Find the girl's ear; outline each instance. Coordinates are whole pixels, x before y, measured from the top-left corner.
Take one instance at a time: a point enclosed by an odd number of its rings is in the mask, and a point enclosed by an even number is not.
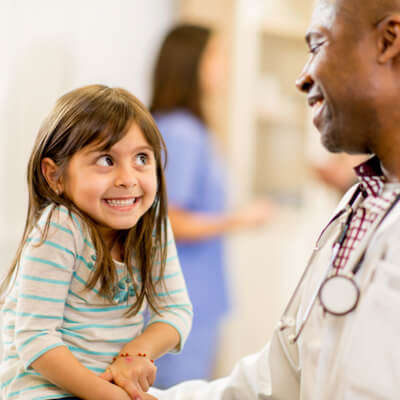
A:
[[[41,162],[41,167],[42,173],[51,189],[59,196],[63,191],[63,187],[61,177],[59,173],[59,168],[50,157],[44,157]]]

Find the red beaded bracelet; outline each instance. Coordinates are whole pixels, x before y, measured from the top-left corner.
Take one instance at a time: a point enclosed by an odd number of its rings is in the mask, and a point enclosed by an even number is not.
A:
[[[113,361],[114,361],[119,357],[125,358],[126,359],[128,357],[134,357],[128,353],[120,353],[115,357],[113,357]],[[146,353],[137,353],[136,356],[141,357],[145,357],[147,356]],[[154,363],[154,360],[150,359],[151,362]],[[128,360],[126,361],[132,361],[130,360],[132,359]]]

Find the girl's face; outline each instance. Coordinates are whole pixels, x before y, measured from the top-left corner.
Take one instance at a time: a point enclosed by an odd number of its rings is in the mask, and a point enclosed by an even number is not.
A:
[[[62,190],[75,205],[97,222],[100,231],[104,236],[106,243],[111,243],[117,231],[132,228],[151,206],[156,196],[157,188],[156,162],[152,147],[148,143],[137,124],[132,123],[124,137],[107,151],[98,151],[98,143],[90,144],[72,156],[69,162],[66,173],[62,180]]]

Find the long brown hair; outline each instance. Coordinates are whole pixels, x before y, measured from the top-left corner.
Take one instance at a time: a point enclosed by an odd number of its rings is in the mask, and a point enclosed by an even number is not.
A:
[[[172,29],[167,35],[162,44],[155,66],[153,77],[153,91],[150,109],[151,113],[169,111],[176,108],[183,108],[190,111],[204,122],[204,114],[201,105],[201,91],[199,79],[199,68],[202,56],[210,38],[212,32],[209,28],[202,26],[186,24],[181,24]]]
[[[167,202],[163,163],[166,158],[165,144],[150,113],[138,99],[126,90],[99,85],[90,85],[69,92],[62,96],[41,126],[28,163],[27,176],[29,200],[25,229],[16,256],[8,273],[0,288],[2,295],[15,278],[24,245],[28,236],[46,207],[53,204],[52,212],[59,205],[65,206],[69,211],[78,214],[86,224],[96,251],[96,265],[87,287],[92,288],[100,281],[100,294],[112,300],[117,278],[117,274],[110,252],[91,217],[76,207],[65,194],[58,195],[48,184],[42,172],[41,161],[46,157],[50,157],[59,168],[60,176],[65,175],[70,158],[86,146],[94,142],[104,150],[110,148],[124,136],[132,123],[136,123],[154,152],[158,186],[155,200],[152,206],[139,220],[135,226],[128,230],[119,232],[118,239],[124,250],[123,259],[135,288],[137,299],[128,312],[128,316],[136,313],[146,299],[153,310],[158,312],[156,288],[152,278],[152,268],[156,257],[161,257],[160,276],[164,274],[166,259],[167,227]],[[132,264],[134,260],[140,272],[141,286],[134,280],[132,274]],[[52,213],[51,211],[42,234],[42,241],[45,241]]]

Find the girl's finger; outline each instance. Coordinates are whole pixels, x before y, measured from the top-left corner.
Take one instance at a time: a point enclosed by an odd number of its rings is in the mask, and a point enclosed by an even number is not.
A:
[[[150,386],[148,380],[146,376],[140,376],[138,380],[142,390],[145,392],[147,392],[148,391]]]
[[[136,384],[128,380],[124,380],[124,381],[117,384],[121,387],[128,393],[132,400],[143,400],[142,394],[143,396],[144,392],[139,389],[138,388]]]
[[[149,386],[152,386],[154,383],[156,377],[156,373],[157,369],[156,366],[152,371],[147,377],[147,379]]]
[[[113,377],[111,369],[108,367],[103,373],[99,375],[99,377],[107,381],[111,382],[113,379]]]
[[[144,393],[142,397],[142,400],[157,400],[157,398],[147,393]]]

